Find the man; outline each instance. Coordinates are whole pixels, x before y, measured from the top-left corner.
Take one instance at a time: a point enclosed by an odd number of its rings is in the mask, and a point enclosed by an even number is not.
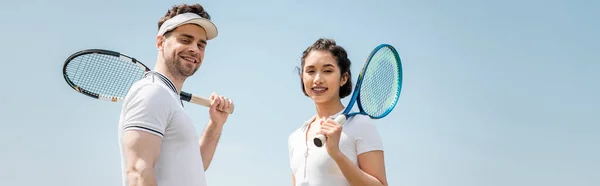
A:
[[[179,95],[185,80],[196,72],[202,63],[207,42],[217,36],[217,28],[210,20],[209,14],[198,4],[191,5],[184,4],[172,7],[158,22],[159,29],[156,39],[156,46],[158,50],[157,60],[155,69],[147,74],[132,86],[123,103],[119,124],[119,144],[121,149],[123,185],[128,186],[206,186],[204,171],[208,168],[214,154],[222,128],[228,117],[228,113],[221,111],[231,108],[234,104],[228,99],[214,93],[209,97],[213,103],[209,109],[210,119],[200,139],[195,132],[196,130],[190,118],[186,113]]]

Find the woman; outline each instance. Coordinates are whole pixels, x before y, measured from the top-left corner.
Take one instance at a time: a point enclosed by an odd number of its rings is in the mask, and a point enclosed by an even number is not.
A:
[[[328,186],[357,185],[387,185],[382,144],[379,134],[368,116],[359,115],[349,118],[343,126],[332,120],[345,110],[341,99],[351,94],[353,86],[350,69],[351,63],[344,48],[338,46],[334,40],[321,38],[304,51],[301,60],[300,74],[302,89],[305,95],[314,101],[316,109],[316,115],[311,118],[289,136],[288,143],[293,185]],[[316,147],[313,142],[313,138],[318,134],[326,135],[325,145],[321,147]]]

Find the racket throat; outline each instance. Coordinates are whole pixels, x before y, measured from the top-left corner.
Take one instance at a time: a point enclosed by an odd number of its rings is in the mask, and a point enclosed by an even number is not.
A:
[[[346,116],[343,114],[341,114],[335,118],[334,121],[340,124],[341,125],[343,125],[347,120]]]

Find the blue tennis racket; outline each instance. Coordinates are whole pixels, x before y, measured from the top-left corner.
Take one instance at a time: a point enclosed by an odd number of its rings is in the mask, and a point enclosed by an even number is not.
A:
[[[394,47],[388,44],[381,44],[374,49],[369,56],[363,66],[356,83],[351,99],[342,114],[333,120],[342,125],[346,122],[348,118],[352,117],[358,114],[367,115],[373,119],[380,119],[388,115],[394,108],[399,98],[402,84],[402,71],[401,60],[398,53]],[[325,143],[325,137],[322,133],[313,138],[314,144],[318,147],[322,147]],[[350,113],[355,103],[358,104],[359,111]]]

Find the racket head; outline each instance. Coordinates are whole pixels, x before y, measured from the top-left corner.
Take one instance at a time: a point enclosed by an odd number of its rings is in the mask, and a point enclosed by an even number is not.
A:
[[[357,81],[357,87],[355,91],[358,92],[357,103],[361,114],[367,115],[374,119],[379,119],[385,117],[393,110],[397,103],[401,92],[403,75],[401,61],[400,57],[396,49],[392,46],[388,44],[381,44],[372,51],[364,65]]]
[[[150,70],[149,68],[134,58],[118,52],[101,49],[86,49],[74,53],[65,60],[63,67],[63,76],[68,85],[76,91],[93,98],[115,102],[123,100],[131,86],[137,81],[143,77],[144,73]]]

